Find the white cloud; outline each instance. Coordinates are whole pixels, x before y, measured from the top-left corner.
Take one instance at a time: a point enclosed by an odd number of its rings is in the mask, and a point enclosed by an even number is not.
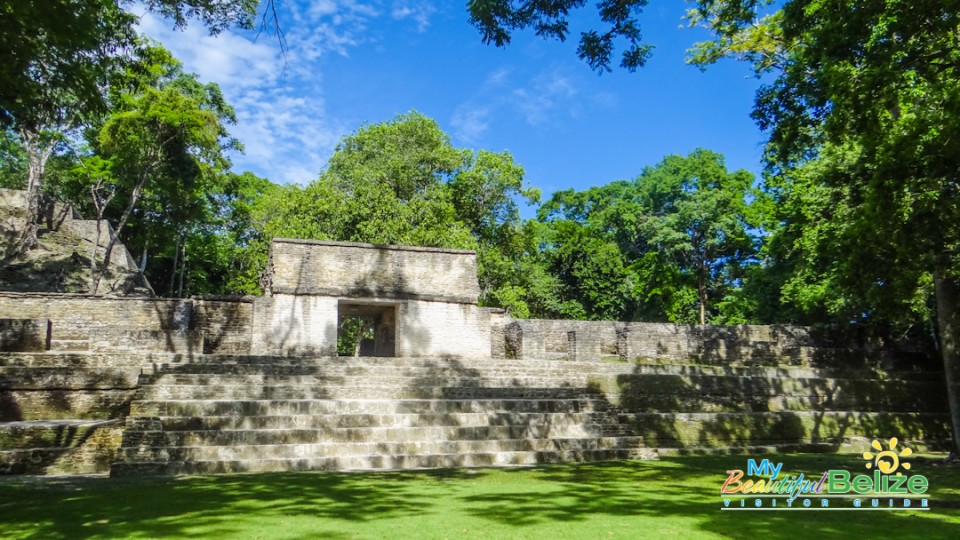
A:
[[[200,24],[189,25],[182,31],[174,29],[168,21],[149,13],[140,18],[139,30],[144,34],[159,41],[183,62],[186,70],[200,74],[204,80],[216,82],[225,88],[257,86],[274,83],[282,71],[279,48],[275,42],[261,41],[255,42],[228,31],[212,37]]]
[[[451,123],[455,131],[455,136],[460,139],[470,144],[474,144],[478,143],[481,137],[489,128],[489,117],[491,112],[488,108],[482,107],[476,108],[466,104],[462,104],[454,111]]]
[[[249,169],[276,182],[302,182],[315,178],[324,165],[344,130],[327,116],[321,89],[315,86],[310,92],[305,91],[307,82],[293,70],[287,69],[278,42],[268,39],[254,41],[229,30],[211,37],[200,24],[189,25],[184,31],[173,30],[168,22],[148,13],[141,20],[139,30],[164,44],[182,61],[187,71],[197,73],[202,80],[219,84],[228,102],[235,108],[238,122],[229,131],[244,145],[245,154],[232,156],[237,170]],[[297,49],[288,56],[288,61],[299,60],[304,57]]]
[[[570,113],[576,110],[576,104],[573,100],[577,92],[570,80],[556,72],[539,74],[530,84],[524,87],[515,89],[512,93],[511,103],[525,118],[528,123],[535,126],[548,123],[553,116],[565,112]]]
[[[429,27],[431,15],[436,12],[436,8],[428,2],[412,2],[399,0],[394,2],[391,13],[392,17],[396,20],[403,20],[409,18],[416,22],[418,32],[424,32]]]
[[[307,3],[290,2],[279,6],[289,49],[285,54],[268,27],[258,38],[229,30],[212,37],[200,23],[189,24],[183,31],[173,29],[172,23],[149,12],[141,16],[139,28],[142,33],[159,41],[183,62],[186,71],[197,73],[202,81],[219,83],[228,102],[235,107],[238,123],[229,130],[245,147],[245,155],[234,155],[235,170],[248,170],[277,182],[307,182],[317,177],[340,139],[349,129],[328,113],[325,104],[321,70],[316,60],[328,54],[347,56],[351,49],[373,40],[368,27],[374,19],[385,17],[411,21],[419,32],[425,30],[435,9],[429,2],[371,0],[315,0]]]
[[[576,116],[582,106],[575,82],[556,68],[549,68],[530,76],[509,68],[502,68],[490,73],[475,94],[460,104],[454,111],[450,121],[455,130],[455,136],[466,143],[477,144],[493,123],[496,113],[502,112],[521,116],[531,127],[554,126],[560,116]],[[517,83],[522,76],[527,80]]]

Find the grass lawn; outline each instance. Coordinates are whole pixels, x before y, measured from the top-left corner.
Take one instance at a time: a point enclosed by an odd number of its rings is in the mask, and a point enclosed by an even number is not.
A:
[[[728,469],[746,469],[747,456],[690,456],[643,462],[616,462],[546,466],[534,469],[500,469],[381,473],[304,473],[146,479],[0,479],[0,538],[273,538],[278,539],[401,538],[590,539],[613,538],[845,538],[960,538],[960,469],[940,467],[914,458],[912,473],[928,476],[930,511],[721,511],[720,487]],[[819,475],[830,467],[867,472],[857,455],[778,455],[787,471]]]

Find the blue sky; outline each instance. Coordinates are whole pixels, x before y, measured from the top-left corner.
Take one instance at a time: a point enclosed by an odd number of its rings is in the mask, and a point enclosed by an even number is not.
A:
[[[641,20],[645,39],[656,47],[647,66],[634,73],[619,70],[599,76],[575,55],[580,20],[573,21],[569,42],[545,41],[528,32],[519,33],[506,49],[482,44],[478,31],[469,24],[464,1],[421,2],[416,0],[276,0],[289,47],[285,62],[275,37],[229,30],[213,38],[197,23],[180,32],[170,22],[149,14],[142,15],[141,30],[173,51],[200,79],[218,83],[238,114],[238,124],[230,130],[246,146],[246,154],[233,157],[235,171],[250,170],[277,183],[305,183],[317,177],[341,137],[367,124],[388,120],[414,109],[436,120],[456,146],[510,152],[525,169],[527,182],[548,194],[560,189],[580,189],[634,177],[669,154],[685,154],[700,146],[725,154],[729,169],[745,168],[759,174],[762,134],[749,117],[757,84],[746,65],[728,60],[703,72],[684,63],[685,49],[708,36],[702,30],[686,28],[681,18],[688,5],[674,0],[651,1]]]

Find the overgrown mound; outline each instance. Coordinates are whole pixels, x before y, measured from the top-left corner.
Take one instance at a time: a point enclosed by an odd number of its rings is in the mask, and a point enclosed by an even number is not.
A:
[[[55,204],[48,207],[44,213],[38,235],[38,244],[24,255],[18,257],[0,269],[0,290],[23,292],[89,293],[91,278],[91,263],[95,242],[98,246],[96,257],[101,262],[109,239],[108,223],[102,223],[100,237],[97,243],[96,220],[77,220],[71,207]],[[110,266],[103,276],[97,294],[111,296],[153,296],[153,291],[122,244],[116,244]],[[25,221],[25,191],[0,190],[0,239],[3,253],[21,237]]]

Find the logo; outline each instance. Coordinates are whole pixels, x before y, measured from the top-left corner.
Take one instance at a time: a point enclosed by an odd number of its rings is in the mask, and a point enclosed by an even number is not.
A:
[[[883,452],[881,444],[877,440],[873,440],[871,446],[879,452],[875,455],[868,451],[863,453],[863,457],[867,462],[865,468],[870,469],[876,466],[879,471],[884,474],[890,474],[897,471],[898,466],[908,471],[911,467],[910,463],[901,463],[900,458],[912,455],[912,450],[906,447],[897,454],[896,448],[898,443],[898,439],[894,437],[889,440],[889,450]],[[903,473],[897,472],[898,477]]]
[[[872,451],[863,452],[863,457],[868,474],[856,474],[844,469],[830,469],[818,475],[808,477],[803,473],[786,473],[782,462],[775,463],[769,459],[762,459],[759,463],[754,459],[747,460],[746,469],[727,469],[727,477],[721,486],[722,510],[929,510],[929,501],[924,495],[930,486],[926,476],[908,473],[912,464],[904,460],[914,454],[908,446],[898,450],[898,438],[890,438],[885,447],[877,439],[871,442]]]

